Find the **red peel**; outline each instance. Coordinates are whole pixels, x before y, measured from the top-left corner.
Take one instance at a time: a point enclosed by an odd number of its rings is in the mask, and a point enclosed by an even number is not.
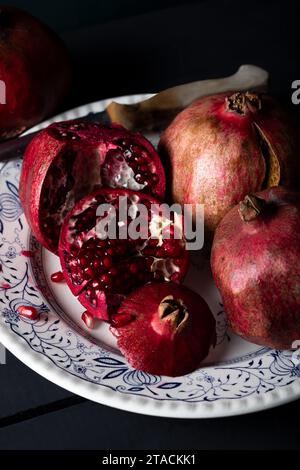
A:
[[[225,308],[231,327],[235,333],[252,342],[274,348],[291,350],[293,341],[300,339],[300,194],[277,187],[249,196],[226,215],[216,230],[211,257],[212,269],[215,281],[221,293]]]
[[[117,339],[118,346],[128,361],[130,365],[139,370],[154,374],[172,376],[178,376],[186,374],[196,369],[207,355],[211,345],[215,342],[215,320],[209,308],[203,298],[185,287],[170,283],[153,283],[142,287],[136,290],[127,297],[121,305],[116,316],[116,320],[127,318],[127,322],[112,325],[111,330]]]

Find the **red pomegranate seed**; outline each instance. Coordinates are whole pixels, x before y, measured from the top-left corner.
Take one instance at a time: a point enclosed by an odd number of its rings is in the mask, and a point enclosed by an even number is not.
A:
[[[54,272],[51,276],[51,281],[56,283],[60,283],[65,281],[64,276],[62,272],[60,271],[56,272]]]
[[[107,268],[110,268],[112,265],[112,260],[111,256],[105,256],[103,259],[103,266]]]
[[[89,261],[86,257],[82,256],[79,261],[81,266],[84,267],[86,267],[89,263]]]
[[[30,250],[22,250],[21,252],[21,256],[22,255],[26,257],[30,257],[29,258],[33,257],[33,252]]]
[[[97,269],[96,270],[100,268],[102,264],[101,260],[96,258],[93,262],[92,265],[93,263],[93,268]]]
[[[5,282],[1,282],[0,287],[4,289],[8,289],[12,286],[11,285]]]
[[[88,267],[84,269],[84,271],[85,275],[89,278],[93,278],[95,274],[94,270],[89,266]]]
[[[99,289],[100,287],[101,286],[99,281],[93,281],[92,286],[95,290]]]
[[[109,274],[104,273],[101,277],[101,279],[100,277],[102,283],[107,284],[107,285],[111,283],[111,276],[110,278]]]
[[[82,315],[81,314],[81,318],[89,329],[93,329],[95,326],[95,319],[93,315],[89,312],[88,311],[84,311]]]
[[[118,270],[116,267],[112,267],[109,272],[110,275],[114,277],[117,276],[119,271]]]
[[[19,306],[17,309],[18,312],[20,316],[33,320],[37,319],[39,315],[39,314],[36,308],[31,306]]]
[[[132,274],[136,274],[138,272],[139,268],[137,263],[134,262],[130,264],[129,269]]]

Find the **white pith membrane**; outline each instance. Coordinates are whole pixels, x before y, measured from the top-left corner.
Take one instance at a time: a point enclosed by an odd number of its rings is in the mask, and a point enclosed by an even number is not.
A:
[[[115,188],[121,188],[119,187],[127,188],[133,190],[141,190],[146,187],[146,183],[142,184],[138,183],[135,179],[135,175],[133,170],[127,163],[124,157],[120,155],[115,158],[111,159],[111,162],[107,162],[107,164],[103,166],[102,172],[103,178],[104,183],[109,182],[110,187]]]
[[[97,308],[99,301],[103,302],[103,292],[111,308],[117,307],[124,296],[139,285],[143,285],[151,281],[162,281],[179,280],[173,276],[179,274],[181,264],[185,262],[184,254],[185,248],[185,243],[183,239],[177,240],[172,239],[162,240],[162,232],[168,227],[173,225],[172,221],[162,217],[159,225],[157,214],[150,212],[151,217],[150,224],[147,220],[147,227],[149,231],[146,238],[135,240],[112,240],[103,238],[103,233],[98,231],[99,221],[99,216],[96,221],[96,210],[100,203],[96,196],[93,200],[89,198],[69,221],[67,230],[64,234],[64,246],[68,248],[64,252],[64,263],[76,291],[76,295],[84,296],[86,302],[90,302],[91,308]],[[139,217],[139,205],[148,200],[142,196],[133,195],[128,198],[128,225]],[[111,202],[108,193],[102,202],[115,204],[117,218],[116,225],[123,225],[118,223],[118,201],[115,197]],[[94,214],[91,218],[92,222],[83,228],[80,224],[83,217],[90,212]],[[70,247],[73,247],[74,254],[71,253]],[[99,266],[95,268],[95,260]],[[97,259],[97,249],[100,253]],[[107,267],[103,265],[106,259]],[[93,248],[89,249],[92,242]],[[106,212],[104,217],[108,218]]]
[[[128,149],[129,144],[124,141],[119,145],[105,141],[97,146],[86,145],[82,151],[78,144],[68,146],[55,158],[50,167],[44,181],[41,193],[40,219],[44,230],[49,233],[50,244],[55,246],[59,236],[60,227],[67,214],[71,210],[75,203],[96,189],[101,187],[124,188],[147,191],[153,189],[152,185],[157,182],[156,168],[151,159],[143,148],[135,145],[133,150]],[[131,164],[127,163],[126,158],[130,160]],[[140,166],[145,172],[139,171]],[[141,180],[137,182],[136,178]],[[139,163],[134,160],[138,159]]]

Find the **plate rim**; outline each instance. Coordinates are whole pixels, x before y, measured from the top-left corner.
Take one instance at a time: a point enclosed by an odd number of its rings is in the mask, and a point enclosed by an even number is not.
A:
[[[100,404],[127,411],[147,415],[162,417],[186,419],[214,418],[241,415],[260,411],[291,402],[300,397],[300,380],[296,380],[292,384],[271,391],[267,394],[254,395],[233,400],[223,398],[212,402],[175,402],[167,400],[154,400],[150,398],[134,395],[126,395],[104,387],[100,389],[96,384],[86,381],[66,372],[58,367],[45,356],[31,349],[21,336],[16,335],[1,321],[0,326],[0,341],[11,353],[32,370],[53,383],[73,393]],[[136,102],[153,96],[153,94],[145,93],[115,97],[99,100],[70,109],[54,116],[26,131],[23,135],[43,128],[57,120],[65,120],[83,116],[88,112],[100,112],[112,101],[127,102]]]

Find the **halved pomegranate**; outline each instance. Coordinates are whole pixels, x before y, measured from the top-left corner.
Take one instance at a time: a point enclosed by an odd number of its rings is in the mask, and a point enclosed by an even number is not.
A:
[[[151,281],[170,281],[179,282],[183,280],[188,267],[188,254],[185,248],[185,241],[182,234],[180,239],[173,236],[174,231],[178,234],[178,226],[182,222],[171,215],[169,218],[154,210],[152,204],[160,204],[158,200],[149,195],[139,192],[122,189],[103,189],[98,190],[79,201],[65,219],[62,227],[59,245],[59,256],[66,281],[72,291],[87,310],[102,319],[109,320],[127,294],[136,288]],[[129,225],[137,223],[139,219],[145,221],[146,230],[137,237],[125,238],[120,229],[125,223],[119,221],[120,215],[119,198],[124,198],[126,211],[128,215],[126,231]],[[104,220],[115,211],[118,227],[116,231],[116,238],[104,238],[103,233],[99,228]],[[110,204],[111,210],[107,209],[103,216],[96,215],[97,209],[103,204]],[[146,215],[141,213],[140,204],[147,208]],[[169,238],[163,236],[169,232]]]
[[[41,244],[56,254],[61,225],[68,211],[73,207],[74,203],[97,188],[102,186],[115,188],[122,187],[138,191],[142,190],[159,198],[163,198],[165,191],[165,176],[162,164],[159,157],[151,143],[140,134],[135,134],[117,125],[108,126],[98,123],[91,123],[77,120],[52,124],[36,136],[29,145],[25,152],[20,183],[20,196],[27,220],[35,236]]]

